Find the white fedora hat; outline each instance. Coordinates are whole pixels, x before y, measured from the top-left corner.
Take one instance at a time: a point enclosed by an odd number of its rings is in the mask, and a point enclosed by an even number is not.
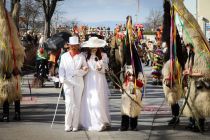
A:
[[[76,36],[71,36],[73,37],[69,37],[69,43],[66,44],[73,45],[78,45],[79,43],[79,38]]]
[[[92,48],[96,48],[105,47],[107,43],[106,42],[105,40],[99,39],[96,37],[90,37],[89,40],[81,44],[83,45],[80,46],[85,47]]]

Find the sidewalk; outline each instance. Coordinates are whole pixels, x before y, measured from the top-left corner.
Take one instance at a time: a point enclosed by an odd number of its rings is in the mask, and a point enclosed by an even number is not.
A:
[[[0,140],[69,140],[73,139],[78,140],[142,140],[172,140],[176,139],[181,140],[199,140],[210,139],[210,121],[208,118],[206,125],[207,131],[203,134],[191,132],[185,129],[185,127],[187,124],[187,118],[185,117],[180,118],[180,125],[173,129],[173,127],[167,125],[168,121],[171,117],[171,112],[169,106],[165,103],[164,99],[164,95],[162,92],[162,86],[157,86],[151,85],[151,80],[152,79],[148,78],[148,83],[146,89],[146,94],[144,95],[143,102],[144,108],[139,117],[138,124],[139,131],[130,131],[122,132],[118,131],[120,124],[121,119],[120,112],[120,91],[111,88],[110,106],[111,118],[111,123],[112,127],[111,130],[102,132],[90,132],[81,130],[77,132],[64,132],[64,102],[61,97],[58,110],[55,120],[55,122],[52,129],[51,126],[50,128],[53,117],[59,93],[59,89],[55,89],[52,82],[48,82],[45,84],[45,88],[37,89],[32,89],[32,101],[30,97],[27,79],[31,79],[33,76],[25,76],[22,85],[23,95],[23,99],[21,103],[22,111],[22,122],[13,122],[12,117],[14,114],[14,108],[11,104],[10,117],[11,123],[3,122],[5,123],[0,122]],[[146,74],[149,74],[151,70],[149,67],[145,67]]]

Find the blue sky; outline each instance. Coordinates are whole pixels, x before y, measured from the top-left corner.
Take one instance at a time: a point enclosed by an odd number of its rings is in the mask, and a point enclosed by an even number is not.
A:
[[[125,19],[127,15],[131,15],[132,16],[134,21],[136,22],[136,18],[135,15],[138,14],[138,23],[145,23],[149,14],[152,9],[157,10],[163,10],[163,0],[139,0],[139,12],[138,9],[138,0],[65,0],[61,2],[60,1],[57,7],[58,9],[62,14],[61,18],[60,16],[62,22],[69,21],[73,19],[75,19],[81,23],[87,24],[95,26],[100,26],[104,24],[103,26],[108,26],[110,23],[112,27],[116,24],[121,23],[125,23]],[[195,1],[197,0],[185,0],[185,4],[187,8],[191,11],[194,16],[195,14]],[[7,6],[9,6],[9,0],[7,0]]]
[[[131,15],[134,19],[138,11],[138,0],[65,0],[61,6],[61,9],[66,12],[65,17],[67,19],[72,19],[76,18],[78,21],[87,22],[92,22],[113,21],[124,21],[127,15]],[[140,22],[144,22],[149,13],[150,9],[158,9],[162,10],[162,0],[140,0],[138,18],[139,16],[138,21]]]
[[[76,19],[81,22],[86,23],[100,22],[111,21],[120,22],[125,21],[125,19],[127,15],[131,15],[133,18],[135,22],[137,20],[136,19],[135,15],[138,14],[138,22],[143,23],[147,20],[146,19],[149,15],[149,13],[152,9],[157,10],[162,10],[163,5],[162,7],[163,0],[139,0],[140,1],[139,8],[139,13],[138,10],[138,0],[65,0],[60,6],[59,8],[60,10],[65,12],[63,20],[67,20]],[[185,0],[185,2],[188,8],[192,11],[194,10],[192,10],[195,6],[195,0]]]

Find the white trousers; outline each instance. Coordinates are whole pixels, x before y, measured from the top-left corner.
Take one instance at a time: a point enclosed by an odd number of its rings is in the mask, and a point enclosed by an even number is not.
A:
[[[78,129],[79,124],[80,112],[80,108],[82,95],[83,89],[82,87],[72,87],[74,86],[70,87],[64,91],[65,95],[65,129],[69,129],[73,128]]]

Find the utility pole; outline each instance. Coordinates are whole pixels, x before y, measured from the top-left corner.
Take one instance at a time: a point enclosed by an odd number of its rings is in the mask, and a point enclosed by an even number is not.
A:
[[[138,23],[138,19],[139,11],[139,6],[140,0],[137,0],[137,12],[135,16],[136,18],[136,23]]]
[[[196,0],[196,19],[198,22],[198,15],[199,17],[198,12],[198,0]]]

